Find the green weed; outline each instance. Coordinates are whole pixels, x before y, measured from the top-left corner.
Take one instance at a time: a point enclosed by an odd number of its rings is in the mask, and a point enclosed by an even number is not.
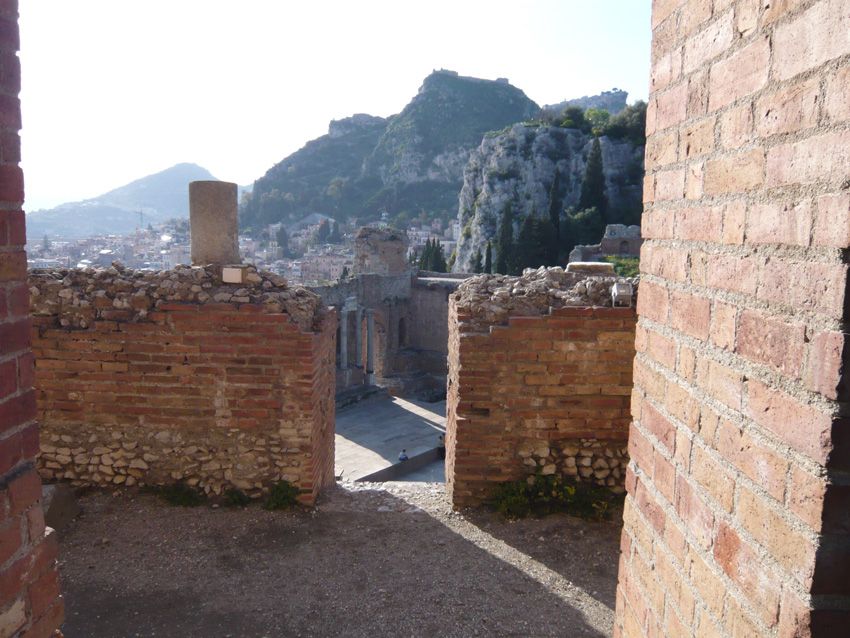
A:
[[[277,483],[272,487],[263,507],[268,510],[273,510],[290,509],[296,505],[299,492],[298,488],[285,479]]]
[[[201,491],[181,481],[172,484],[160,486],[146,486],[142,491],[153,494],[161,498],[171,505],[185,507],[195,507],[206,503],[207,499],[206,495]]]
[[[227,507],[245,507],[251,503],[251,498],[239,489],[231,488],[224,492],[223,497],[223,504]]]
[[[612,504],[619,498],[608,489],[554,475],[544,476],[537,473],[531,482],[526,480],[504,483],[497,487],[488,503],[497,511],[507,518],[512,519],[524,518],[530,515],[541,516],[557,512],[563,512],[589,520],[608,520],[611,515]]]

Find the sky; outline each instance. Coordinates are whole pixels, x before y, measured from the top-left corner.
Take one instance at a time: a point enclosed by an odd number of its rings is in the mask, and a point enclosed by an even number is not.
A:
[[[27,194],[25,208],[30,211],[91,197],[181,162],[198,163],[220,179],[249,185],[280,160],[327,131],[328,121],[359,113],[386,116],[400,112],[432,70],[443,68],[482,78],[506,77],[541,106],[618,87],[629,92],[631,101],[647,98],[649,80],[650,0],[430,0],[426,2],[363,0],[55,0],[23,0],[20,5],[23,129],[21,135]]]

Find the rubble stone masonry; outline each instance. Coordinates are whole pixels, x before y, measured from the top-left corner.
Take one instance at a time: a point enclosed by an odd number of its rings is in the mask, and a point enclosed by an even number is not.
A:
[[[302,501],[312,502],[321,488],[333,482],[335,313],[325,311],[316,295],[302,288],[290,288],[281,278],[249,268],[246,284],[223,284],[213,268],[185,267],[158,273],[133,271],[114,266],[106,270],[36,271],[30,276],[38,413],[42,429],[39,468],[45,478],[70,481],[73,485],[161,485],[181,481],[217,496],[232,487],[257,497],[279,480],[288,480],[302,490]]]
[[[19,99],[20,77],[18,52],[17,1],[0,1],[0,637],[24,635],[39,638],[50,636],[61,623],[64,611],[56,565],[57,549],[55,533],[45,527],[41,503],[41,483],[33,462],[38,451],[38,431],[33,386],[33,356],[30,350],[30,327],[28,293],[26,282],[25,223],[22,207],[24,192],[22,172],[18,165],[20,160],[20,142],[18,132],[21,126]]]
[[[847,417],[847,250],[850,244],[850,6],[847,0],[654,0],[653,5],[652,79],[647,121],[648,133],[638,325],[624,529],[616,611],[616,636],[847,636],[850,619],[850,427]]]
[[[487,499],[499,483],[518,480],[536,474],[565,476],[622,491],[625,472],[636,314],[633,307],[589,307],[595,295],[597,303],[610,303],[611,278],[589,279],[564,273],[560,268],[530,272],[522,278],[480,276],[467,281],[450,297],[447,411],[447,485],[454,507],[476,505]]]

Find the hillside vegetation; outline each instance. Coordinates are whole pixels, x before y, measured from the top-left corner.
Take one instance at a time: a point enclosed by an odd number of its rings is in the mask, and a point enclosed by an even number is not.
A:
[[[284,159],[255,182],[253,192],[241,205],[241,224],[244,229],[255,229],[274,222],[291,223],[310,213],[319,212],[341,220],[355,217],[363,223],[376,219],[385,211],[400,224],[415,217],[448,219],[456,214],[458,193],[463,183],[463,170],[470,154],[487,131],[496,130],[534,116],[540,108],[519,89],[504,81],[493,81],[464,77],[448,71],[436,71],[426,78],[417,94],[400,113],[385,119],[366,115],[359,115],[331,123],[328,134],[308,143],[300,150]]]

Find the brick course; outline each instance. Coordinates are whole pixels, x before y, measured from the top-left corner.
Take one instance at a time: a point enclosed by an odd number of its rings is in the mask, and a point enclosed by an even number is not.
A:
[[[837,248],[847,249],[850,208],[845,192],[848,175],[847,83],[850,54],[850,4],[841,0],[728,1],[695,3],[682,0],[655,0],[653,8],[653,82],[647,146],[659,160],[647,164],[642,271],[627,489],[615,636],[691,635],[844,636],[850,616],[850,528],[847,523],[850,459],[846,419],[839,417],[845,390],[847,268]],[[687,175],[684,195],[668,185],[679,172]]]
[[[455,507],[474,505],[485,501],[498,483],[520,479],[538,472],[556,473],[620,489],[623,483],[634,350],[635,309],[631,308],[565,307],[540,316],[513,316],[483,332],[478,324],[473,331],[453,295],[449,309],[449,374],[447,404],[447,487]]]
[[[20,86],[20,68],[17,55],[18,46],[17,1],[9,0],[0,4],[0,636],[49,637],[62,622],[65,607],[60,594],[56,562],[58,550],[54,531],[45,528],[41,505],[41,483],[35,468],[35,459],[38,449],[38,427],[36,421],[29,333],[30,324],[26,275],[24,216],[21,208],[23,200],[23,174],[18,165],[20,157],[20,107],[18,97]]]
[[[169,303],[150,313],[144,321],[94,320],[85,330],[60,327],[56,316],[34,317],[33,338],[42,444],[39,467],[44,477],[71,481],[75,485],[169,484],[179,479],[217,496],[231,486],[257,496],[278,480],[287,479],[302,490],[302,500],[312,503],[321,488],[333,482],[335,314],[329,313],[315,332],[303,331],[283,312],[268,312],[258,303]]]

